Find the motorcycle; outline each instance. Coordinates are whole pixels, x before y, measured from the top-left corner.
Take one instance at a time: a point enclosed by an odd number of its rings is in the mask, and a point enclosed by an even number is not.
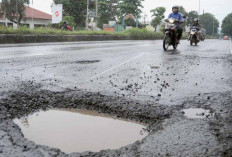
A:
[[[180,21],[173,18],[170,18],[165,20],[166,23],[164,33],[163,47],[164,51],[167,51],[169,46],[172,45],[174,50],[176,49],[178,45],[177,38],[177,30],[178,24],[176,23],[180,22]]]
[[[191,47],[193,44],[193,42],[196,46],[200,41],[200,36],[199,38],[200,35],[198,31],[198,28],[196,27],[192,27],[190,31],[189,39]]]

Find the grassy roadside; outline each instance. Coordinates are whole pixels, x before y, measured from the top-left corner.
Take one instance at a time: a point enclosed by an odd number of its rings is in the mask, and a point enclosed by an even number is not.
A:
[[[0,34],[13,34],[21,36],[28,34],[26,35],[57,35],[61,36],[66,35],[107,35],[122,36],[126,36],[130,38],[130,39],[137,40],[162,39],[163,37],[163,33],[159,32],[153,32],[146,29],[139,29],[135,28],[121,32],[117,33],[102,31],[82,31],[84,30],[78,31],[66,31],[57,29],[45,28],[37,28],[32,30],[28,28],[24,27],[21,27],[17,29],[15,29],[8,27],[9,28],[4,27],[0,27]]]
[[[10,27],[0,27],[0,34],[13,34],[22,37],[26,35],[33,35],[37,36],[44,35],[57,35],[61,37],[65,36],[66,35],[90,35],[99,35],[104,36],[104,35],[120,37],[126,37],[127,39],[136,40],[148,40],[163,39],[163,33],[161,32],[156,32],[150,31],[144,28],[144,29],[133,28],[122,32],[116,33],[104,31],[86,31],[82,30],[78,31],[66,31],[58,29],[46,28],[42,28],[44,27],[33,29],[33,30],[26,27],[21,27],[17,29],[14,29]],[[182,39],[187,39],[188,37],[188,33],[183,33]],[[215,39],[211,36],[206,36],[206,39]]]

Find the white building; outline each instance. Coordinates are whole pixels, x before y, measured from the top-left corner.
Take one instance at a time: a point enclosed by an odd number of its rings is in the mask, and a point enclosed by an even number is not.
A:
[[[52,22],[52,15],[46,13],[30,7],[26,6],[25,7],[25,16],[23,20],[22,18],[21,24],[27,26],[32,29],[36,27],[45,27]],[[12,22],[5,17],[5,15],[0,16],[0,24],[3,25],[10,27],[17,28],[17,24]]]

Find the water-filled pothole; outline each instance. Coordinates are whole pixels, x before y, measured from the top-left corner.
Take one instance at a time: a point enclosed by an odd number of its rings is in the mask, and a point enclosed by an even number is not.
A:
[[[84,60],[80,61],[76,61],[76,63],[81,64],[88,64],[97,63],[101,61],[99,60]]]
[[[191,108],[187,109],[184,109],[183,111],[185,116],[189,118],[196,118],[194,119],[198,118],[202,119],[204,118],[208,118],[214,116],[214,115],[210,110],[206,110],[201,108]]]
[[[21,128],[22,132],[26,138],[40,145],[46,145],[51,147],[58,148],[67,153],[76,152],[92,151],[96,152],[105,149],[117,149],[124,146],[134,143],[135,141],[143,139],[148,133],[144,130],[144,126],[139,124],[117,119],[100,114],[96,112],[91,111],[75,110],[55,110],[41,111],[20,119],[15,119],[14,122]]]

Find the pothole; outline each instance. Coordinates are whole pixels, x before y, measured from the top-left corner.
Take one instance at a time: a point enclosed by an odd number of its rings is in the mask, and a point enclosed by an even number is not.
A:
[[[76,61],[76,63],[81,64],[90,64],[100,62],[100,60],[83,60],[81,61]]]
[[[159,69],[161,67],[152,65],[149,67],[152,69]]]
[[[188,108],[190,109],[185,109],[183,110],[184,114],[187,118],[194,118],[192,119],[201,118],[199,119],[208,118],[214,116],[214,115],[210,110],[206,110],[201,108]]]
[[[144,138],[148,134],[145,130],[143,125],[113,118],[108,116],[103,115],[93,111],[89,111],[73,109],[71,110],[55,110],[41,111],[20,119],[15,119],[14,122],[20,127],[25,138],[35,142],[36,144],[48,146],[61,149],[62,151],[67,153],[76,152],[81,152],[90,151],[97,152],[104,149],[117,149],[122,147],[133,143]]]

